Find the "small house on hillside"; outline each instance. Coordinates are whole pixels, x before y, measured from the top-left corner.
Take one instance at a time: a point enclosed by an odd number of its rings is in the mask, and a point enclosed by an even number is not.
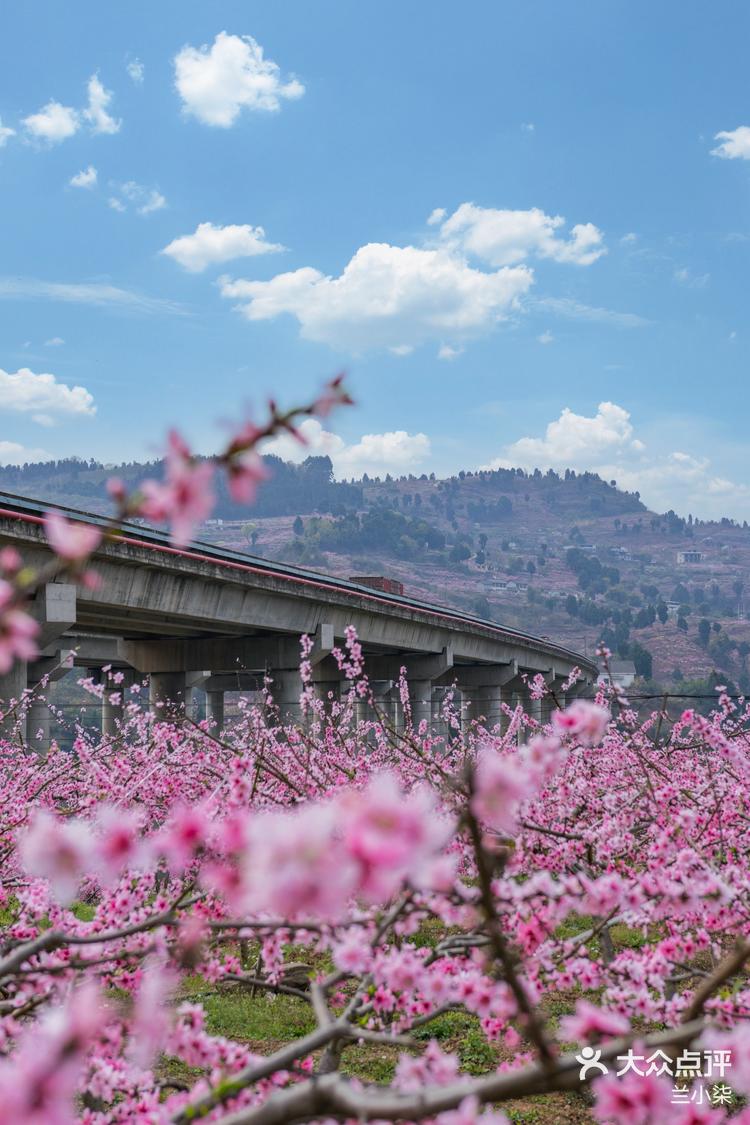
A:
[[[692,564],[701,563],[705,557],[702,552],[694,549],[677,551],[677,564]]]
[[[636,677],[636,671],[634,663],[629,660],[612,660],[609,665],[609,670],[603,668],[600,672],[597,679],[597,683],[609,685],[611,683],[620,688],[627,689],[632,685]]]

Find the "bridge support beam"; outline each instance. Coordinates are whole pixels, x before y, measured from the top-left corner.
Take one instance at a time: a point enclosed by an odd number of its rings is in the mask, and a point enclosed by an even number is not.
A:
[[[37,643],[40,651],[55,642],[76,623],[77,590],[75,584],[50,582],[45,584],[38,589],[29,608],[29,613],[39,624]]]

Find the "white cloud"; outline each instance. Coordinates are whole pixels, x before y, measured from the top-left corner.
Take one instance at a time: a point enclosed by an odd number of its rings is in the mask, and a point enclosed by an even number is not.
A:
[[[750,486],[729,481],[714,471],[708,458],[695,456],[680,450],[664,452],[665,441],[658,441],[655,452],[636,436],[629,412],[613,402],[602,402],[593,416],[579,415],[565,407],[558,418],[548,424],[542,437],[523,437],[505,447],[501,455],[490,462],[485,468],[519,467],[526,469],[592,471],[606,480],[616,480],[619,487],[640,492],[642,500],[653,510],[664,511],[671,508],[684,515],[690,512],[703,518],[718,518],[725,515],[743,519],[750,516]]]
[[[444,337],[448,333],[464,335],[489,330],[495,323],[506,318],[532,283],[533,273],[524,266],[487,273],[469,267],[466,262],[442,250],[428,250],[375,243],[360,247],[338,278],[329,277],[312,268],[303,268],[262,281],[220,279],[222,296],[241,301],[241,309],[250,320],[268,320],[288,312],[298,319],[303,337],[353,351],[377,347],[414,347],[428,339]]]
[[[93,416],[96,412],[93,396],[82,386],[69,387],[58,382],[53,374],[36,374],[27,368],[22,368],[13,374],[0,369],[0,410],[31,414],[35,421],[45,425],[53,424],[55,419],[61,416]]]
[[[268,281],[219,278],[222,296],[239,301],[239,307],[249,320],[268,320],[287,313],[297,318],[302,337],[352,352],[381,347],[400,355],[433,338],[445,349],[457,349],[470,336],[488,332],[517,309],[535,279],[528,262],[530,256],[586,266],[605,253],[601,232],[591,223],[575,225],[567,239],[558,235],[564,220],[535,209],[524,211],[500,211],[463,203],[450,217],[442,207],[432,211],[426,224],[437,228],[437,236],[422,246],[395,246],[388,243],[369,243],[359,248],[338,277],[326,275],[311,266],[276,275]],[[588,307],[566,298],[550,299],[550,307],[561,315],[628,326],[648,323],[637,316]],[[440,358],[452,357],[443,349]]]
[[[23,123],[26,130],[34,139],[46,141],[50,144],[57,144],[72,136],[78,131],[80,124],[79,115],[75,109],[65,106],[58,102],[51,100],[35,114],[30,115],[23,119]]]
[[[533,133],[535,130],[535,124],[532,122],[522,122],[521,125],[521,130],[528,133]]]
[[[750,126],[741,126],[732,131],[721,131],[716,134],[714,139],[721,142],[717,147],[711,150],[711,154],[724,159],[750,159]]]
[[[137,209],[138,214],[145,215],[166,208],[167,204],[166,198],[158,191],[152,188],[149,192],[145,201]]]
[[[121,129],[121,122],[110,115],[107,110],[113,96],[111,91],[106,90],[96,73],[88,81],[88,105],[83,111],[83,116],[88,122],[93,134],[115,134]]]
[[[52,455],[44,449],[36,448],[27,448],[16,442],[0,440],[0,464],[7,465],[21,465],[26,463],[52,460]]]
[[[649,320],[636,314],[616,311],[594,306],[590,306],[569,298],[544,297],[537,299],[534,303],[536,307],[568,319],[580,320],[596,323],[609,324],[617,327],[626,328],[644,327],[650,324]]]
[[[410,434],[403,430],[363,435],[356,443],[348,444],[339,436],[325,430],[317,419],[307,419],[299,426],[307,444],[303,446],[288,435],[274,439],[263,446],[263,453],[274,454],[286,460],[299,462],[312,455],[328,455],[332,460],[335,477],[361,477],[363,473],[383,476],[388,473],[397,475],[410,472],[427,461],[431,452],[430,440],[424,433]]]
[[[221,226],[206,222],[198,224],[194,234],[177,237],[160,252],[170,257],[190,272],[199,272],[210,266],[241,257],[250,257],[284,250],[284,246],[266,241],[264,228],[247,225],[233,225]]]
[[[49,282],[34,278],[0,277],[0,299],[16,299],[35,298],[104,307],[117,307],[135,312],[150,313],[164,312],[177,315],[187,315],[184,306],[166,299],[152,297],[106,283],[65,283]]]
[[[1,118],[0,121],[0,148],[4,147],[10,137],[15,135],[16,131],[8,126],[3,126]]]
[[[163,194],[156,189],[148,188],[133,181],[128,181],[119,185],[114,185],[119,194],[110,197],[108,203],[111,208],[121,213],[128,210],[129,205],[133,206],[138,214],[143,216],[164,209],[167,205],[167,201]]]
[[[673,276],[676,281],[685,286],[691,288],[705,288],[710,280],[710,273],[695,275],[688,267],[676,268]]]
[[[65,342],[64,339],[58,336],[55,336],[45,341],[45,346],[50,347],[56,347],[64,345]]]
[[[643,447],[634,437],[629,413],[621,407],[611,402],[604,402],[599,405],[597,414],[592,417],[576,414],[566,407],[559,418],[547,424],[544,438],[524,437],[507,447],[503,456],[492,463],[492,467],[555,468],[576,468],[585,467],[597,461],[603,454],[640,452]]]
[[[133,82],[137,84],[142,84],[144,80],[145,69],[144,64],[137,58],[126,63],[126,71]]]
[[[96,186],[98,177],[97,169],[92,165],[91,165],[72,176],[69,182],[71,186],[82,188],[90,189]]]
[[[437,355],[438,360],[450,361],[456,358],[462,354],[464,350],[462,347],[457,347],[446,344],[442,344],[439,349]]]
[[[620,243],[624,245],[632,245],[638,241],[638,235],[634,232],[629,232],[620,237]]]
[[[282,82],[279,65],[264,57],[263,49],[252,37],[231,35],[221,31],[210,48],[206,43],[199,49],[186,45],[174,58],[176,88],[182,100],[184,111],[207,125],[227,128],[234,124],[242,109],[271,112],[279,111],[281,99],[296,99],[304,95],[304,87],[296,78]]]
[[[559,238],[557,233],[566,221],[560,216],[550,216],[537,207],[526,210],[505,210],[481,207],[467,202],[460,205],[452,215],[442,221],[439,234],[443,243],[498,267],[520,263],[532,256],[580,265],[590,265],[606,253],[602,232],[592,223],[577,224],[572,227],[569,240]]]
[[[537,337],[538,342],[543,345],[548,345],[554,342],[555,338],[553,334],[548,330],[546,330]]]

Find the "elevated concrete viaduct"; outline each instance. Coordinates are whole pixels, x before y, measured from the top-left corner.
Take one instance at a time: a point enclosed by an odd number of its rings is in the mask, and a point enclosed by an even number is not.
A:
[[[197,542],[182,551],[173,548],[165,534],[133,524],[122,524],[117,538],[98,549],[90,566],[98,580],[93,588],[52,581],[37,591],[32,610],[40,624],[42,653],[37,662],[18,666],[0,680],[0,701],[15,698],[49,674],[76,665],[95,670],[110,664],[132,676],[149,676],[151,707],[188,703],[196,687],[206,692],[208,714],[221,725],[225,691],[258,689],[264,677],[271,678],[274,699],[288,718],[298,717],[301,686],[298,668],[302,633],[314,638],[311,659],[316,690],[323,696],[338,691],[343,677],[330,652],[343,642],[346,628],[353,625],[362,644],[367,672],[378,697],[397,719],[399,707],[393,687],[403,666],[407,671],[413,719],[432,719],[434,689],[452,684],[460,690],[466,721],[483,716],[492,724],[500,720],[502,703],[523,700],[543,718],[543,708],[529,699],[527,680],[540,673],[557,693],[574,666],[582,670],[574,694],[590,691],[597,669],[589,659],[554,644],[445,607]],[[0,492],[0,546],[15,545],[28,565],[38,568],[51,561],[42,526],[44,505]],[[106,734],[114,731],[121,707],[104,692],[101,727]],[[48,739],[43,705],[33,706],[28,724],[42,744]],[[68,518],[104,525],[103,517],[59,507]]]

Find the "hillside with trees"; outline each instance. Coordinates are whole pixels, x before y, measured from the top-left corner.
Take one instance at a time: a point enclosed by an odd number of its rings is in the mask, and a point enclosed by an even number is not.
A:
[[[429,474],[335,482],[329,457],[311,457],[297,466],[269,456],[270,476],[251,511],[234,503],[223,487],[214,517],[202,530],[204,540],[341,575],[383,574],[401,581],[410,593],[545,636],[592,655],[602,641],[617,658],[632,661],[639,676],[661,690],[711,692],[718,681],[749,691],[750,622],[746,619],[744,594],[750,562],[750,529],[731,520],[708,522],[670,512],[661,515],[648,510],[637,493],[628,493],[590,473],[527,472],[517,469],[460,473],[442,481]],[[109,510],[105,480],[114,473],[131,483],[162,473],[160,463],[111,465],[74,460],[0,468],[0,489],[96,511]]]

